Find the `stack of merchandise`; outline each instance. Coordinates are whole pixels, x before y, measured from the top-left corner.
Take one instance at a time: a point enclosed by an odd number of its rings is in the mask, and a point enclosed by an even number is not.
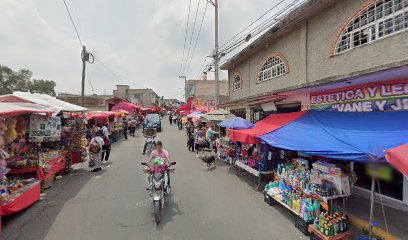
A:
[[[86,144],[86,126],[87,122],[85,118],[79,117],[72,117],[67,119],[67,125],[64,129],[62,139],[62,143],[63,149],[72,154],[76,153],[80,153],[82,158],[83,163],[87,157]],[[68,153],[67,156],[72,157]]]
[[[8,186],[9,198],[5,201],[2,202],[2,204],[5,204],[13,201],[24,193],[38,184],[38,181],[34,178],[26,178],[11,176],[8,180]]]
[[[12,169],[18,169],[30,167],[36,167],[37,165],[37,157],[35,144],[26,144],[26,143],[25,139],[21,139],[17,142],[13,142],[8,145],[8,150],[10,157],[9,157],[7,165]]]
[[[344,194],[350,194],[350,190],[348,178],[341,170],[334,165],[319,161],[313,163],[313,169],[309,170],[304,164],[302,160],[294,164],[290,163],[286,164],[279,164],[277,170],[277,174],[279,181],[283,181],[287,185],[299,192],[315,199],[323,200],[331,197],[335,197]]]
[[[58,161],[63,161],[62,157],[61,159],[61,154],[59,150],[46,149],[42,149],[39,153],[39,164],[43,169],[46,174],[51,171],[55,160],[58,159],[60,160]]]
[[[320,213],[320,204],[316,198],[313,202],[313,199],[305,194],[293,188],[289,185],[286,185],[284,181],[276,182],[270,182],[264,190],[271,196],[273,196],[277,199],[283,204],[285,205],[298,215],[306,222],[313,221]]]
[[[73,117],[75,118],[69,118],[67,121],[67,125],[64,132],[63,143],[62,145],[71,152],[81,152],[85,142],[86,122],[87,121],[83,118],[77,118]]]
[[[8,201],[9,197],[9,195],[7,187],[7,179],[6,174],[7,174],[9,170],[7,167],[7,160],[9,156],[7,152],[4,149],[5,143],[4,138],[3,138],[7,130],[7,127],[4,120],[0,118],[0,203],[3,202]]]
[[[326,212],[327,213],[322,213],[317,217],[315,219],[313,223],[313,227],[317,230],[318,230],[327,237],[331,237],[348,231],[347,217],[346,214],[338,213],[340,212],[335,212],[334,214],[330,214]]]

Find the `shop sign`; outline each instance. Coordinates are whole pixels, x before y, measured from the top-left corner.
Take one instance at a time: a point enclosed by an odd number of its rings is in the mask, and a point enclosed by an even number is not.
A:
[[[408,111],[408,79],[398,80],[365,84],[347,88],[338,89],[330,91],[315,93],[310,94],[311,110],[337,111],[342,112],[362,112],[385,111]]]
[[[58,117],[48,117],[41,115],[37,115],[33,114],[30,118],[30,124],[29,141],[32,142],[42,142],[59,141],[61,137],[61,119]]]

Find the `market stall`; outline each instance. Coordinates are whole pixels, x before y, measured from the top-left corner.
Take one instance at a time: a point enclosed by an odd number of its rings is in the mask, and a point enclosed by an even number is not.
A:
[[[273,163],[270,161],[276,158],[271,156],[276,156],[275,149],[271,149],[266,145],[260,146],[261,142],[257,137],[269,132],[270,132],[279,128],[302,116],[306,112],[296,112],[298,113],[278,114],[274,114],[257,123],[254,125],[250,125],[246,122],[240,119],[232,120],[229,124],[233,124],[237,125],[239,129],[228,128],[230,141],[238,143],[235,150],[235,159],[234,164],[238,176],[239,169],[245,171],[257,177],[258,189],[260,188],[261,180],[263,175],[268,175],[272,174]],[[252,157],[252,148],[259,149],[257,154]],[[245,128],[245,126],[250,126],[250,128]]]
[[[231,139],[227,136],[223,137],[220,137],[217,146],[219,151],[218,152],[219,156],[218,154],[219,159],[229,164],[233,164],[235,162],[236,156],[237,145],[236,142],[229,140]],[[227,129],[240,129],[240,130],[244,129],[248,129],[254,127],[252,123],[245,119],[238,117],[233,117],[228,119],[227,119],[219,123],[218,122],[218,126],[223,127]]]
[[[0,96],[0,102],[14,103],[30,103],[35,104],[39,107],[52,109],[52,115],[57,117],[60,121],[65,118],[79,118],[79,122],[83,121],[84,115],[83,113],[87,111],[87,109],[76,105],[59,100],[54,97],[44,94],[24,92],[15,92],[12,94],[4,95]],[[83,156],[81,152],[76,152],[69,148],[63,148],[61,154],[65,151],[66,161],[66,170],[69,170],[71,163],[71,159],[73,163],[81,160]],[[64,146],[81,145],[76,147],[82,149],[84,141],[81,141],[74,137],[74,143],[66,143],[67,139],[63,137],[60,145]],[[68,113],[67,117],[63,117]],[[63,136],[65,131],[62,131]],[[59,131],[61,132],[61,128]]]
[[[266,196],[268,203],[272,198],[272,202],[282,204],[298,213],[301,219],[302,209],[300,213],[296,202],[305,196],[316,201],[331,214],[333,210],[330,201],[336,198],[348,196],[350,194],[348,177],[344,170],[348,167],[342,167],[351,161],[358,162],[367,162],[375,165],[385,162],[386,150],[408,143],[408,126],[406,122],[408,118],[408,112],[381,112],[359,113],[321,112],[309,111],[294,121],[274,131],[258,137],[259,139],[274,147],[300,152],[313,156],[317,156],[327,160],[314,162],[312,170],[303,165],[304,170],[299,170],[301,163],[294,165],[287,164],[278,168],[276,181],[266,188]],[[302,232],[305,232],[305,226],[309,227],[309,232],[319,235],[318,231],[329,239],[336,239],[341,232],[336,231],[336,223],[332,221],[321,223],[318,215],[314,215],[310,218],[303,218]],[[375,178],[372,177],[371,206],[373,206]],[[404,170],[404,166],[400,166],[401,162],[389,159],[390,162]],[[373,222],[373,207],[370,208],[370,222]],[[310,227],[314,218],[313,227]],[[345,207],[343,204],[343,212]]]
[[[14,142],[19,138],[26,137],[26,132],[21,131],[26,121],[17,122],[17,117],[25,116],[28,114],[42,114],[51,115],[54,111],[49,108],[30,103],[0,103],[0,177],[1,181],[0,198],[0,216],[13,214],[29,206],[40,199],[40,194],[41,188],[37,173],[38,167],[35,157],[36,152],[35,143],[31,149],[27,146],[22,146],[23,141]],[[19,158],[16,157],[15,153],[19,153]],[[13,142],[17,145],[12,146]]]

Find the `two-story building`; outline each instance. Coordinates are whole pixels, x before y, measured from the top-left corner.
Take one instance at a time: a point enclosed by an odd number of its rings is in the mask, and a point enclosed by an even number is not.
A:
[[[216,106],[215,99],[215,93],[216,85],[214,80],[207,80],[207,74],[203,74],[203,79],[195,80],[187,80],[186,83],[185,90],[186,102],[189,97],[195,97],[194,103],[193,103],[196,109],[207,110],[212,109]],[[228,102],[229,98],[228,81],[222,80],[218,82],[219,96],[219,103]]]
[[[408,110],[408,0],[307,0],[299,7],[284,17],[261,36],[223,64],[221,68],[228,71],[230,101],[220,105],[229,109],[238,116],[243,116],[255,122],[272,113],[281,113],[312,109],[331,111],[356,112],[361,111],[393,111]],[[408,204],[408,181],[399,173],[395,171],[393,183],[384,184],[383,190],[389,188],[384,193],[390,202]],[[367,188],[366,176],[361,173],[357,186]],[[356,168],[363,172],[363,167],[357,164]]]
[[[159,103],[160,98],[157,93],[153,90],[148,88],[142,89],[131,89],[129,85],[117,85],[117,89],[113,91],[113,96],[116,97],[120,98],[125,99],[133,103],[141,106],[145,108],[147,108],[153,106],[157,106]]]

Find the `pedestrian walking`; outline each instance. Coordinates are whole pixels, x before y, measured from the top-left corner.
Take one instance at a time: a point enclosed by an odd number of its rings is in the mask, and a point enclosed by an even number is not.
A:
[[[195,145],[194,140],[194,126],[193,128],[192,123],[189,123],[188,127],[187,128],[188,147],[189,151],[195,152],[194,151],[195,147],[193,146]]]
[[[177,115],[175,114],[174,113],[172,117],[173,123],[173,124],[177,125]]]
[[[204,145],[205,141],[203,137],[202,136],[202,131],[200,127],[198,125],[194,133],[194,141],[196,153],[196,157],[199,158],[199,152],[201,148],[202,156],[204,156]]]
[[[128,120],[125,118],[123,118],[123,134],[125,138],[125,140],[128,140],[127,133],[129,126]]]
[[[168,115],[169,119],[170,125],[172,125],[172,114],[171,113]]]
[[[130,132],[131,130],[130,135],[132,135],[134,138],[135,136],[136,129],[137,125],[137,122],[135,118],[134,117],[131,121],[130,126],[131,129]]]
[[[101,130],[97,132],[95,137],[91,139],[90,146],[89,148],[91,161],[93,162],[94,170],[93,168],[92,172],[96,172],[101,171],[101,162],[102,148],[104,144],[104,141],[102,137],[100,136],[103,136],[103,132]]]
[[[104,135],[102,136],[104,143],[102,147],[101,161],[102,163],[105,159],[106,163],[109,159],[110,154],[111,150],[111,143],[109,138]]]

